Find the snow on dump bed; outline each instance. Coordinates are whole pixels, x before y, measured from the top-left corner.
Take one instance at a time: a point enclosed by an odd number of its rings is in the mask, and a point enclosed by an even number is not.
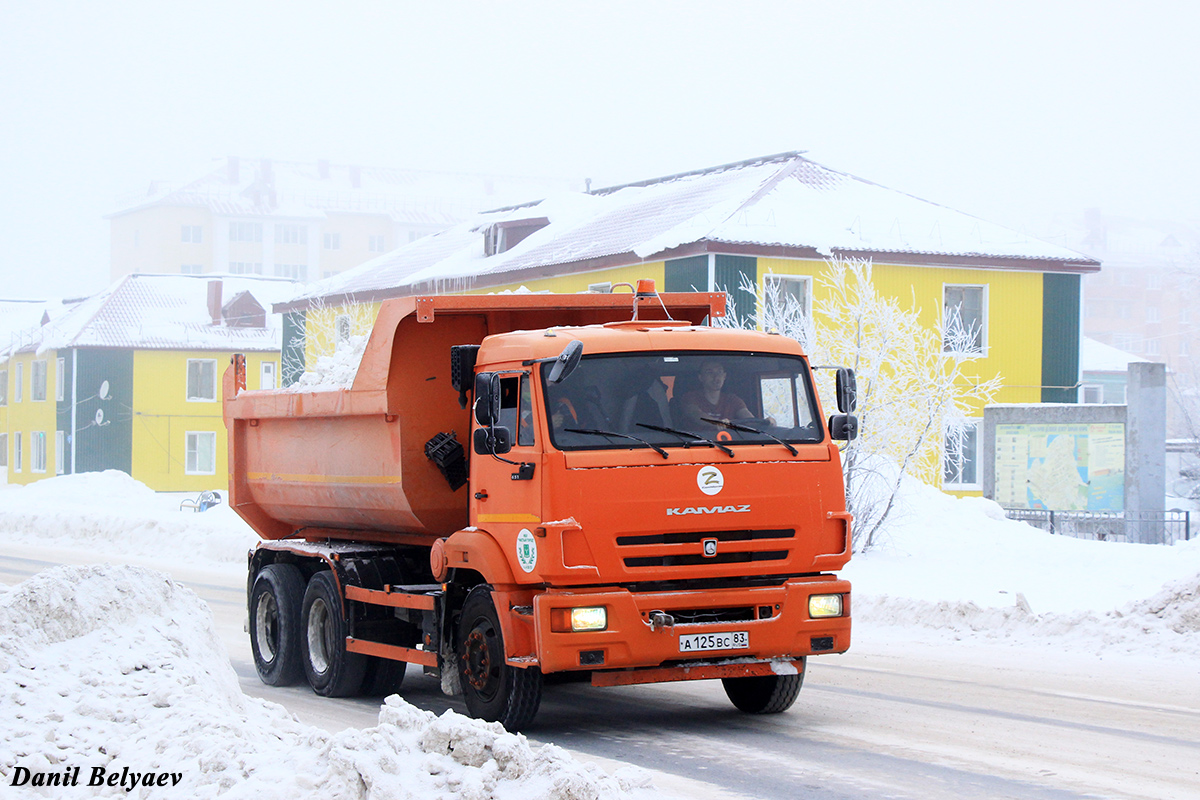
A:
[[[0,780],[10,793],[29,796],[102,796],[144,798],[254,798],[264,800],[319,796],[332,800],[410,798],[590,800],[648,797],[651,790],[645,773],[627,767],[610,776],[594,765],[583,765],[553,744],[532,748],[524,737],[449,711],[438,717],[391,696],[382,708],[377,727],[331,734],[301,723],[277,704],[243,696],[205,604],[189,590],[156,572],[134,567],[54,567],[0,594]],[[79,789],[33,789],[33,775],[68,775],[79,766]],[[86,786],[93,775],[118,776],[116,785]]]
[[[169,553],[173,563],[206,568],[236,567],[243,570],[247,552],[259,538],[229,507],[225,491],[220,492],[224,502],[202,513],[180,508],[182,500],[195,498],[199,493],[156,493],[122,471],[109,471],[60,476],[26,485],[0,488],[0,540],[54,547],[82,548],[118,560],[130,557],[160,559]]]

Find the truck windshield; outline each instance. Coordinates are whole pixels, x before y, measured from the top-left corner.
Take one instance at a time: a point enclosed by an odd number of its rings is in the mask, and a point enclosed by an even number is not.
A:
[[[800,357],[746,352],[683,352],[670,352],[585,355],[576,370],[559,384],[543,383],[553,445],[563,450],[655,447],[719,446],[723,449],[741,444],[813,443],[822,441],[824,434],[813,398],[810,370]]]

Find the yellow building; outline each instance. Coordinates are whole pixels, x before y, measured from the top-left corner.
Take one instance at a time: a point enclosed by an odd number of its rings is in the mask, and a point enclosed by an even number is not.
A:
[[[7,481],[22,484],[58,474],[118,469],[158,491],[195,491],[224,488],[227,482],[226,441],[221,408],[222,375],[234,352],[247,353],[249,388],[274,388],[279,382],[280,324],[268,308],[295,290],[289,281],[238,276],[180,276],[136,275],[124,277],[107,290],[80,303],[56,320],[29,331],[1,357],[0,376],[7,379],[1,422],[7,442]]]
[[[820,297],[827,256],[871,259],[875,289],[906,307],[917,307],[924,324],[934,330],[943,314],[956,316],[976,334],[969,346],[972,371],[983,379],[999,374],[1005,383],[997,402],[1076,402],[1080,377],[1080,276],[1099,270],[1099,262],[1084,255],[819,165],[793,152],[539,202],[485,214],[366,263],[275,309],[285,314],[285,353],[296,353],[283,368],[288,382],[303,368],[302,348],[288,347],[306,331],[308,341],[353,306],[370,312],[384,298],[419,294],[519,290],[566,292],[611,291],[615,285],[652,277],[664,291],[727,291],[740,312],[755,308],[756,295],[742,287],[772,288],[792,297],[808,312]],[[942,487],[959,492],[977,492],[981,476],[975,453],[978,431],[968,431],[965,456],[944,463]]]
[[[177,187],[158,181],[151,183],[146,194],[129,198],[122,209],[110,215],[111,279],[138,273],[194,274],[221,273],[265,275],[307,281],[328,277],[467,218],[483,209],[500,207],[536,195],[575,188],[574,182],[331,164],[327,161],[303,162],[242,159],[230,156],[197,178]]]

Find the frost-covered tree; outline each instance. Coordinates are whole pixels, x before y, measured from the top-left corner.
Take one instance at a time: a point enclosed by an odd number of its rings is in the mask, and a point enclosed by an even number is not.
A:
[[[851,366],[857,373],[859,437],[842,448],[849,509],[855,516],[853,549],[864,550],[875,544],[893,510],[902,478],[905,474],[929,481],[942,473],[943,441],[952,461],[960,461],[971,410],[992,401],[1002,384],[999,375],[983,379],[971,368],[977,356],[976,331],[964,329],[955,310],[939,314],[935,327],[923,326],[915,299],[909,307],[879,293],[873,286],[871,261],[836,257],[829,259],[818,281],[813,313],[807,315],[798,300],[780,293],[776,284],[769,283],[765,292],[752,285],[741,287],[757,295],[756,309],[741,316],[732,308],[725,324],[776,330],[800,341],[815,366]],[[817,370],[821,398],[832,398],[833,370]]]

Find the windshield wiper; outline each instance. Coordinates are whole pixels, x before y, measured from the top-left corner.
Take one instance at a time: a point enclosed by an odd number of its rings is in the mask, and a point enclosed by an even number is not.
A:
[[[771,439],[785,446],[793,456],[798,455],[798,450],[789,443],[778,437],[770,433],[748,426],[732,422],[727,422],[723,420],[707,418],[702,418],[703,421],[708,422],[732,429],[740,432],[753,433],[761,435]]]
[[[687,437],[696,442],[719,449],[731,457],[735,457],[734,451],[726,446],[691,432],[666,427],[658,426],[642,423],[636,423],[639,427],[643,427],[651,430],[673,434],[682,437]],[[690,446],[691,442],[689,442],[684,446]]]
[[[639,437],[627,434],[602,430],[592,429],[586,429],[564,428],[564,432],[571,432],[590,435],[612,436],[634,440],[640,442],[653,449],[657,452],[662,455],[664,459],[669,458],[668,452],[664,449],[646,440]]]

